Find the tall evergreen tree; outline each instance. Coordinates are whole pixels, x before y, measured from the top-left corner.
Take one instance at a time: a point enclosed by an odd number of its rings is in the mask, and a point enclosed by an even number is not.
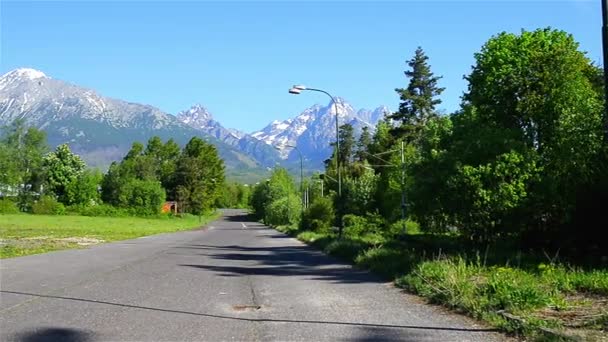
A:
[[[434,107],[442,102],[437,97],[446,89],[438,87],[439,76],[434,76],[428,63],[428,58],[421,47],[418,47],[413,58],[407,62],[408,66],[412,69],[404,71],[405,76],[409,79],[409,84],[407,88],[398,88],[394,90],[399,94],[401,101],[398,111],[389,117],[394,120],[401,122],[391,133],[396,139],[403,138],[410,142],[416,140],[419,134],[420,128],[424,126],[429,119],[437,115]]]
[[[354,130],[352,125],[348,124],[345,124],[339,127],[340,149],[338,154],[340,162],[341,168],[346,167],[351,164],[353,157],[355,145]]]
[[[372,137],[368,127],[363,127],[362,131],[357,143],[357,150],[355,154],[355,159],[359,162],[363,162],[367,159],[367,155],[369,148],[372,143]]]

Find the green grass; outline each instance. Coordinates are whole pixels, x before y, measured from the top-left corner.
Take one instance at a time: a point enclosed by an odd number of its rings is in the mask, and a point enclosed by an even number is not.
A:
[[[4,215],[0,214],[0,258],[4,258],[35,254],[56,250],[82,247],[91,244],[129,239],[155,234],[188,230],[201,226],[218,216],[216,214],[203,216],[199,222],[199,217],[188,215],[181,218],[176,217],[172,218],[102,217],[72,216],[54,216],[23,214],[12,214]]]
[[[549,335],[538,328],[565,330],[572,334],[583,336],[583,340],[608,340],[608,269],[587,270],[551,260],[544,252],[536,253],[532,251],[520,252],[513,245],[503,242],[483,247],[473,245],[452,235],[416,234],[393,239],[377,234],[356,235],[345,236],[340,240],[332,232],[299,231],[293,228],[283,227],[279,229],[330,254],[394,281],[396,285],[436,303],[484,321],[507,332],[524,335],[531,340],[555,340],[555,336]]]

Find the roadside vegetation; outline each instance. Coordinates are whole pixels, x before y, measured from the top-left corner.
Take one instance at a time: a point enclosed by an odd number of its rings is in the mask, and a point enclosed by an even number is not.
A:
[[[65,144],[60,145],[53,151],[48,150],[44,132],[32,127],[27,127],[20,119],[0,132],[0,257],[4,258],[84,246],[166,232],[171,232],[199,227],[215,216],[216,206],[242,203],[247,196],[243,186],[225,183],[223,161],[218,157],[216,147],[194,136],[182,149],[172,139],[164,142],[158,137],[151,138],[146,145],[136,142],[121,161],[113,163],[105,174],[88,168],[83,160]]]
[[[457,113],[438,114],[441,77],[434,75],[424,49],[418,48],[407,64],[405,88],[395,89],[400,99],[398,112],[387,114],[374,130],[355,132],[348,123],[339,128],[340,148],[327,160],[325,172],[305,180],[306,196],[302,196],[287,170],[276,169],[270,179],[252,189],[250,205],[257,218],[329,253],[394,281],[397,286],[442,305],[484,321],[505,331],[535,340],[577,339],[608,340],[608,241],[604,215],[608,200],[608,115],[604,111],[602,70],[585,55],[571,35],[551,28],[513,34],[502,33],[490,38],[477,54],[470,74],[465,77],[469,84]],[[338,164],[342,179],[342,192],[338,194]]]

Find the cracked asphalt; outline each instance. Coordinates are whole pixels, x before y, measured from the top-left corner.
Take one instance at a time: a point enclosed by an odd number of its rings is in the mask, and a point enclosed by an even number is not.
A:
[[[343,341],[507,341],[507,337],[467,318],[427,304],[417,297],[406,294],[365,271],[357,270],[266,226],[252,221],[241,210],[225,210],[222,218],[198,230],[153,236],[76,250],[62,251],[10,259],[0,260],[0,341]]]

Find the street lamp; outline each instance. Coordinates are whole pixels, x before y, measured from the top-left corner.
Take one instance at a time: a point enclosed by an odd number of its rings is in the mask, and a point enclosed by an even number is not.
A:
[[[320,92],[325,94],[330,97],[334,106],[336,123],[336,151],[335,155],[338,180],[338,200],[340,204],[342,200],[342,191],[341,176],[339,156],[339,125],[338,108],[337,103],[332,95],[326,91],[319,89],[313,88],[309,88],[305,86],[301,85],[295,85],[290,89],[288,93],[297,95],[304,91],[311,91]],[[339,232],[339,236],[342,237],[342,218],[340,217],[340,213],[338,213]]]
[[[295,146],[293,145],[284,145],[284,147],[286,147],[294,149],[298,152],[300,160],[300,189],[301,193],[302,215],[302,220],[304,217],[304,201],[303,180],[303,159],[301,151]],[[275,150],[276,149],[280,151],[282,150],[280,148],[275,146]]]

